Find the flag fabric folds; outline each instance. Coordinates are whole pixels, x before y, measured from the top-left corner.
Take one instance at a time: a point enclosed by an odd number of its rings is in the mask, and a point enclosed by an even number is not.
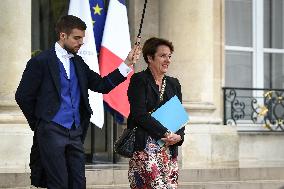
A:
[[[85,62],[90,68],[92,70],[99,74],[99,69],[96,48],[95,40],[93,30],[93,25],[91,16],[90,5],[88,0],[70,0],[69,9],[68,14],[76,16],[80,18],[86,23],[87,27],[85,34],[84,43],[77,54],[81,56]],[[103,98],[102,94],[94,92],[89,90],[88,92],[89,94],[89,100],[93,113],[90,120],[92,123],[101,128],[103,127],[104,121]]]
[[[91,15],[92,19],[94,36],[95,37],[97,53],[99,54],[101,46],[101,44],[104,28],[106,16],[107,10],[106,8],[107,6],[105,2],[107,1],[105,0],[89,0],[90,6]]]
[[[131,48],[129,30],[127,14],[127,10],[125,4],[125,0],[110,0],[105,23],[100,53],[99,58],[100,68],[100,72],[102,76],[104,76],[116,69],[126,58]],[[130,80],[130,78],[133,74],[133,72],[128,75],[127,80],[118,86],[109,93],[104,95],[104,101],[112,108],[121,114],[125,117],[128,117],[130,110],[130,106],[128,100],[127,94],[127,90]]]
[[[97,53],[100,54],[101,44],[104,28],[107,11],[107,1],[105,0],[89,0],[91,13],[93,25],[93,29],[96,43]],[[110,112],[114,116],[115,120],[119,123],[123,123],[124,119],[124,117],[119,113],[112,108],[106,103],[104,103],[104,110]]]

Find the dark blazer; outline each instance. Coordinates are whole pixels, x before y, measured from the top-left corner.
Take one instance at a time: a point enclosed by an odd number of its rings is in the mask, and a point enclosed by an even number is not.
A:
[[[60,76],[56,53],[54,47],[41,53],[37,56],[29,60],[24,71],[19,85],[15,95],[16,100],[27,120],[31,129],[36,132],[37,126],[40,120],[51,121],[59,109],[61,102],[60,94],[61,94]],[[88,98],[88,89],[101,93],[107,93],[126,79],[117,69],[103,78],[100,75],[89,69],[80,56],[76,55],[72,58],[74,63],[75,69],[77,75],[81,93],[80,106],[80,113],[81,125],[83,133],[81,137],[83,143],[88,129],[90,117],[92,113]],[[30,165],[32,170],[39,170],[38,160],[39,158],[38,148],[36,143],[36,139],[34,137],[34,143],[31,152],[31,158]]]
[[[161,123],[152,117],[149,112],[153,111],[162,105],[172,97],[176,94],[179,99],[182,103],[181,85],[179,83],[178,79],[172,77],[166,76],[166,86],[163,101],[159,103],[159,89],[149,69],[149,68],[144,71],[134,74],[131,78],[130,84],[128,90],[128,97],[130,104],[130,114],[127,121],[127,127],[132,128],[137,127],[136,133],[135,146],[135,150],[140,151],[144,149],[146,145],[147,138],[150,136],[157,140],[158,139],[163,138],[167,130]],[[170,147],[173,155],[177,156],[177,147],[183,143],[184,139],[184,128],[182,128],[175,133],[180,135],[182,139],[180,142]]]
[[[60,82],[59,67],[54,47],[51,49],[43,52],[37,56],[29,60],[15,95],[16,101],[24,114],[32,130],[34,131],[40,119],[47,121],[51,121],[59,109],[61,101],[60,96],[61,87]],[[80,56],[76,55],[73,60],[80,88],[81,95],[80,108],[81,125],[86,134],[89,123],[89,119],[92,112],[88,98],[88,89],[101,93],[107,93],[126,79],[117,69],[105,77],[103,79],[100,75],[89,69]]]

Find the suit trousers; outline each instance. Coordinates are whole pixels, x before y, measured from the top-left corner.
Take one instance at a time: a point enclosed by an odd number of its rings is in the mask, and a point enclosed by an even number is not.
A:
[[[39,147],[41,162],[46,173],[47,179],[47,189],[86,189],[85,166],[85,159],[83,145],[81,140],[82,130],[81,126],[77,128],[73,125],[71,129],[68,129],[53,122],[47,122],[43,120],[39,123],[37,130],[37,139]]]

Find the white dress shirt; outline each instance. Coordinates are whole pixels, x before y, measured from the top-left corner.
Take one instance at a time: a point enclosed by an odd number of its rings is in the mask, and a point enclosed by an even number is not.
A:
[[[71,58],[75,56],[71,53],[68,53],[65,49],[60,46],[58,42],[56,42],[55,45],[55,49],[56,55],[63,64],[65,70],[67,75],[68,79],[70,79],[70,58]],[[120,73],[125,77],[133,70],[123,62],[122,62],[118,68]]]

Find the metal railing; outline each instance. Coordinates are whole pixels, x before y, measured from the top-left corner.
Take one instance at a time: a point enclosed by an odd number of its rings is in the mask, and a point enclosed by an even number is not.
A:
[[[243,88],[223,87],[223,100],[224,104],[223,121],[224,125],[230,125],[254,127],[254,128],[258,127],[261,131],[284,131],[284,89],[277,89],[255,88]]]

